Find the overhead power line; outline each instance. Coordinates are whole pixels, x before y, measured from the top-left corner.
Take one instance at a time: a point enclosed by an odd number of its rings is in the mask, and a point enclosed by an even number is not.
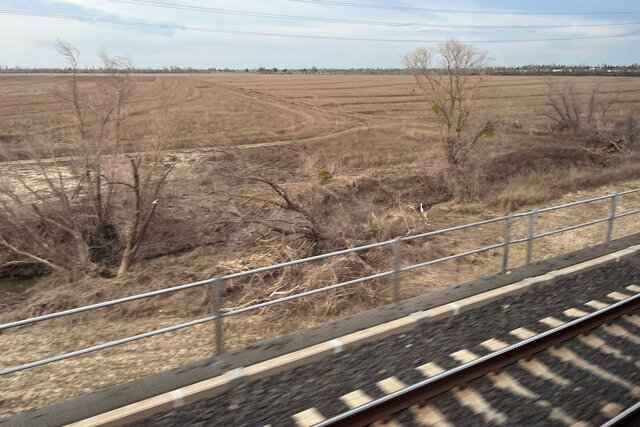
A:
[[[640,10],[636,11],[597,12],[538,12],[516,11],[498,11],[476,10],[446,9],[398,6],[358,3],[345,1],[327,0],[289,0],[302,3],[323,4],[374,9],[381,9],[396,10],[418,12],[446,13],[465,14],[490,14],[494,15],[498,14],[511,15],[613,15],[640,14]]]
[[[168,29],[225,34],[262,36],[286,38],[317,39],[351,41],[382,42],[419,43],[439,43],[446,40],[416,39],[394,39],[339,36],[328,36],[318,35],[277,33],[233,30],[199,27],[171,24],[148,23],[144,22],[123,20],[108,18],[97,18],[30,11],[23,11],[0,9],[0,14],[5,14],[40,17],[68,20],[90,23],[104,23],[145,28]],[[558,41],[601,39],[632,37],[639,36],[640,32],[622,35],[600,36],[568,37],[536,39],[481,40],[459,40],[465,43],[518,43],[535,42]]]
[[[197,6],[179,4],[146,0],[107,0],[111,2],[153,7],[195,11],[243,16],[250,16],[264,18],[270,18],[300,21],[353,24],[360,25],[388,26],[397,27],[422,26],[436,28],[471,28],[492,29],[515,28],[557,28],[602,27],[619,26],[640,25],[640,22],[611,23],[603,24],[548,25],[475,25],[453,24],[439,24],[420,22],[397,22],[343,19],[279,14],[225,9]]]

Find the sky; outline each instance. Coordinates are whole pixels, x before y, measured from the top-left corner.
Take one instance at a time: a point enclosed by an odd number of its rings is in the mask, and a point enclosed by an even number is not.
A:
[[[402,55],[418,47],[431,46],[452,37],[473,43],[476,48],[489,52],[495,66],[538,64],[628,64],[640,62],[640,3],[636,0],[539,0],[535,1],[501,0],[486,1],[474,0],[252,0],[0,0],[0,65],[31,67],[64,67],[64,62],[53,47],[57,40],[67,41],[81,52],[80,63],[82,67],[100,66],[97,53],[103,48],[109,55],[128,55],[136,67],[250,68],[400,68]],[[510,42],[516,40],[580,38],[590,39]],[[485,28],[488,26],[510,26],[514,28]]]

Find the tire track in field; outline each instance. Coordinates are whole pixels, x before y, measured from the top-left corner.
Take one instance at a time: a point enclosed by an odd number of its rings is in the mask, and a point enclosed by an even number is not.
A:
[[[181,154],[202,152],[203,153],[218,150],[222,148],[228,150],[273,147],[307,143],[326,140],[335,137],[361,131],[368,130],[369,126],[366,121],[356,117],[354,113],[346,115],[344,111],[340,113],[355,122],[353,127],[335,132],[302,138],[298,138],[266,142],[245,144],[203,147],[184,149],[168,150],[167,154],[177,155]],[[335,114],[335,110],[330,110],[302,103],[292,102],[286,99],[258,91],[249,90],[242,88],[236,88],[226,84],[191,78],[191,80],[205,84],[218,87],[229,92],[252,99],[295,114],[301,116],[309,118],[314,123],[317,118],[305,111],[300,111],[300,108],[308,108],[324,114]],[[38,162],[47,163],[71,161],[76,160],[77,156],[62,156],[54,158],[36,160],[30,159],[7,161],[1,161],[0,166],[21,165],[34,164]],[[168,104],[172,106],[198,99],[202,96],[202,92],[199,88],[189,87],[197,90],[197,96]],[[150,151],[125,152],[124,154],[129,155],[151,154]],[[154,107],[143,111],[147,111],[163,107]],[[140,110],[137,114],[143,114]]]
[[[229,150],[273,147],[307,143],[326,140],[335,137],[351,133],[368,130],[369,126],[363,123],[357,126],[336,132],[332,132],[324,135],[293,139],[249,144],[244,144],[220,146],[201,147],[186,149],[167,150],[165,154],[172,154],[176,155],[192,153],[205,153],[215,151],[222,149]],[[78,156],[61,156],[61,157],[42,159],[30,159],[10,161],[1,161],[0,166],[25,165],[40,163],[47,164],[57,162],[63,162],[77,160]],[[139,151],[137,152],[128,152],[122,153],[129,156],[145,154],[152,154],[152,151]]]
[[[288,111],[298,115],[303,115],[309,118],[313,124],[318,118],[300,109],[312,110],[324,115],[336,115],[336,110],[324,108],[323,106],[314,105],[302,102],[294,102],[287,98],[278,96],[265,92],[259,90],[236,87],[228,84],[212,82],[204,80],[194,79],[194,80],[213,85],[233,93]],[[358,126],[367,126],[366,121],[356,115],[357,113],[346,111],[340,111],[341,116],[353,121]]]

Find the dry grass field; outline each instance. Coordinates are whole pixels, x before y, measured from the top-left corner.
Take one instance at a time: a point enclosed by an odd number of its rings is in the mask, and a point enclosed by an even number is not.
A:
[[[148,137],[159,124],[172,129],[165,147],[176,164],[160,201],[157,216],[130,274],[115,278],[93,277],[70,283],[51,275],[26,291],[0,300],[0,319],[2,323],[323,252],[476,221],[514,212],[640,187],[639,154],[631,149],[614,164],[602,165],[584,150],[584,134],[553,129],[551,121],[540,114],[545,107],[547,77],[487,77],[477,101],[477,123],[499,118],[504,120],[495,137],[484,141],[473,156],[481,181],[478,201],[456,202],[442,175],[446,164],[439,144],[442,134],[429,106],[425,104],[411,76],[381,76],[216,74],[212,75],[135,75],[134,96],[128,105],[123,140],[129,153],[148,150]],[[0,418],[207,357],[213,353],[214,334],[212,325],[202,325],[1,378]],[[0,335],[0,369],[209,315],[212,308],[210,288],[204,287],[7,331]],[[76,125],[72,106],[58,95],[68,93],[69,75],[0,75],[0,174],[26,176],[35,186],[40,179],[29,149],[30,141],[50,139],[53,153],[74,163],[71,135]],[[391,302],[390,282],[379,281],[234,317],[225,322],[229,348],[234,348]],[[229,310],[391,268],[390,247],[282,272],[226,282],[225,309]],[[298,216],[230,194],[268,194],[271,189],[238,179],[246,176],[263,178],[279,184],[315,218],[328,237],[314,247],[297,235],[285,235],[255,222],[229,220],[229,210],[277,221],[301,221]],[[501,270],[501,251],[493,251],[415,271],[402,277],[402,298],[407,298]],[[504,234],[504,223],[413,242],[402,249],[406,265],[500,242]],[[609,114],[615,123],[640,115],[640,78],[600,77],[603,93],[617,97]],[[603,241],[606,226],[602,224],[536,242],[536,261]],[[607,216],[609,207],[605,202],[541,215],[539,232]],[[79,75],[84,102],[99,107],[103,94],[104,75]],[[617,222],[614,238],[638,231],[634,216]],[[564,77],[586,93],[596,77]],[[620,212],[640,208],[640,195],[621,199]],[[511,268],[524,263],[524,246],[512,248]],[[514,239],[527,235],[528,221],[514,223]],[[427,220],[413,209],[420,202],[431,206]],[[325,185],[318,183],[318,171],[330,171],[333,180]]]

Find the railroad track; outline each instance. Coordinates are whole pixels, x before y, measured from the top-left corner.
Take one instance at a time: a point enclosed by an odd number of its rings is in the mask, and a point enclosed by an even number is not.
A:
[[[556,401],[558,387],[583,391],[585,403],[599,404],[590,397],[589,386],[582,387],[579,380],[572,380],[538,360],[538,356],[545,354],[556,359],[559,364],[569,365],[571,370],[581,372],[602,382],[614,385],[636,401],[640,401],[640,388],[631,381],[606,369],[614,363],[631,365],[636,372],[640,371],[640,363],[633,352],[623,352],[599,337],[600,333],[626,340],[632,349],[640,350],[640,337],[634,333],[640,331],[640,316],[634,313],[640,309],[640,287],[632,285],[626,287],[628,293],[610,292],[605,301],[591,300],[586,305],[596,310],[590,313],[578,308],[570,308],[561,313],[561,317],[576,320],[564,321],[556,317],[546,317],[538,321],[550,329],[538,334],[526,328],[517,328],[509,334],[520,341],[510,345],[494,337],[480,344],[490,352],[482,357],[464,348],[450,355],[462,365],[446,370],[432,361],[417,368],[426,379],[409,386],[393,376],[376,383],[385,396],[375,399],[362,390],[355,390],[340,397],[342,405],[351,409],[327,419],[317,408],[310,408],[291,417],[296,426],[359,426],[384,424],[389,426],[406,425],[521,425],[523,413],[513,418],[508,407],[517,412],[530,411],[536,407],[543,416],[536,419],[536,414],[530,413],[531,425],[567,425],[586,426],[592,424],[582,419],[579,404],[576,413],[570,413]],[[604,403],[599,411],[606,417],[611,419],[607,425],[640,425],[640,403],[626,408],[615,400],[617,396],[611,394],[612,401]],[[507,398],[501,408],[494,407],[474,386],[479,381],[488,381]],[[470,415],[463,423],[450,421],[439,406],[447,406],[452,399]],[[577,344],[600,352],[605,368],[585,358],[571,347]],[[546,394],[543,386],[533,391],[530,383],[553,383]]]

